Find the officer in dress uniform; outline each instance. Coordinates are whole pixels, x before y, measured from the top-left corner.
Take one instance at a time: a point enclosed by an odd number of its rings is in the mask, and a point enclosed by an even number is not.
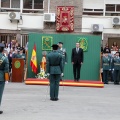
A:
[[[108,52],[104,52],[104,55],[102,59],[103,71],[103,80],[104,84],[108,84],[108,80],[109,70],[111,70],[111,61],[109,55],[108,57]]]
[[[113,60],[114,66],[114,84],[117,85],[119,84],[120,76],[120,61],[119,52],[116,52],[116,56]]]
[[[26,56],[23,52],[23,48],[21,46],[18,50],[18,55],[17,53],[16,58],[24,58],[22,59],[26,60]]]
[[[58,53],[58,45],[56,44],[54,44],[52,45],[53,51],[48,54],[47,57],[47,72],[46,70],[48,77],[49,75],[50,85],[50,100],[55,101],[59,100],[58,99],[59,85],[59,81],[60,83],[61,76],[63,76],[63,62],[62,55]]]
[[[5,84],[6,83],[4,82],[9,80],[9,72],[8,74],[9,70],[9,65],[8,58],[3,55],[3,51],[5,46],[4,44],[0,43],[0,105],[1,107],[1,102],[4,88]],[[0,111],[0,114],[4,113],[2,112],[4,111]]]
[[[67,56],[66,49],[61,46],[63,46],[63,42],[59,42],[58,45],[59,47],[58,52],[62,55],[63,61],[63,71],[64,69],[65,64],[67,64],[68,60],[67,61]]]
[[[63,48],[63,42],[59,42],[58,45],[59,46],[58,51],[62,56],[63,60],[63,73],[64,71],[65,63],[66,65],[68,61],[67,56],[66,50],[67,49]],[[62,81],[62,76],[61,79]]]

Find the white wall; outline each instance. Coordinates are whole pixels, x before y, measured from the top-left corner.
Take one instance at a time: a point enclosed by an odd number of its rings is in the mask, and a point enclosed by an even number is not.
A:
[[[104,0],[83,0],[83,6],[84,10],[85,8],[94,9],[104,9]]]
[[[91,25],[94,24],[103,24],[104,29],[103,32],[104,33],[105,33],[120,34],[120,29],[117,29],[113,28],[112,21],[112,17],[100,16],[96,17],[98,16],[94,17],[96,16],[83,16],[82,21],[82,32],[92,32],[91,29]]]
[[[120,0],[104,0],[105,4],[120,4]]]
[[[36,14],[38,13],[34,14],[33,13],[27,14],[22,14],[22,21],[19,23],[18,23],[15,21],[11,23],[9,19],[8,18],[8,13],[0,13],[0,29],[16,30],[27,29],[43,29],[43,15],[41,14]]]

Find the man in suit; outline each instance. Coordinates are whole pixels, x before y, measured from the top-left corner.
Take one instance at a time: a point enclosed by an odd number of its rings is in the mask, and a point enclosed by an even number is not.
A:
[[[2,43],[0,43],[0,105],[1,107],[1,102],[4,88],[5,84],[6,83],[4,82],[9,80],[9,65],[8,58],[4,56],[3,52],[5,45]],[[0,111],[0,114],[4,113],[2,112],[4,111]]]
[[[80,45],[77,41],[76,46],[76,47],[72,49],[71,60],[71,61],[73,65],[73,71],[74,77],[74,81],[79,81],[80,77],[80,72],[81,66],[83,63],[83,51],[80,47]]]
[[[47,65],[46,67],[47,69],[47,75],[49,76],[50,84],[50,100],[55,101],[59,100],[58,99],[59,86],[59,82],[61,78],[62,75],[63,77],[63,62],[62,55],[58,53],[58,45],[56,44],[54,44],[52,45],[53,51],[48,54],[47,57],[47,63],[46,61]]]

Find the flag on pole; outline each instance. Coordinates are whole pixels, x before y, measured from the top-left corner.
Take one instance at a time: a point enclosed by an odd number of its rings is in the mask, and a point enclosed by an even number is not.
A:
[[[30,64],[31,67],[33,72],[36,74],[37,74],[37,68],[38,70],[37,66],[37,62],[36,49],[36,45],[35,43],[32,51],[32,54]]]

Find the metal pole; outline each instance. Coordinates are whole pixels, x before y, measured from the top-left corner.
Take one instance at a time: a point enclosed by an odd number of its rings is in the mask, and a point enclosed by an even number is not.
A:
[[[48,14],[50,11],[50,0],[48,0]]]

